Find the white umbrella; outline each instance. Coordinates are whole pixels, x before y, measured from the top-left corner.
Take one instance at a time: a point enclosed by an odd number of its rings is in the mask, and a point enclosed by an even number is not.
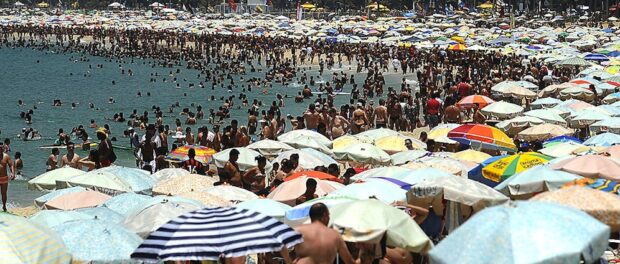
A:
[[[562,102],[561,101],[561,100],[555,98],[549,97],[545,98],[541,98],[529,104],[533,108],[546,108],[553,107]]]
[[[567,183],[583,177],[570,173],[552,169],[548,166],[542,165],[538,165],[529,169],[516,174],[505,180],[495,187],[495,189],[505,194],[513,197],[518,196],[521,198],[527,198],[532,195],[540,192],[557,190],[566,183]],[[527,195],[526,197],[522,196]]]
[[[586,146],[584,145],[573,142],[562,142],[539,150],[540,153],[556,158],[571,155],[577,150],[582,148]]]
[[[213,159],[215,164],[218,168],[223,168],[229,159],[230,151],[234,149],[239,150],[239,156],[237,162],[241,171],[245,171],[258,165],[256,158],[261,154],[254,150],[246,148],[230,148],[219,152],[213,155]],[[272,167],[268,161],[266,168],[270,172]]]
[[[412,161],[429,154],[429,152],[424,150],[409,150],[401,152],[391,155],[392,164],[395,165],[399,165],[404,164],[410,161]]]
[[[574,131],[570,129],[558,125],[550,124],[543,124],[539,125],[536,125],[522,131],[517,134],[517,138],[522,139],[528,141],[540,140],[544,140],[555,137],[560,136],[566,135],[570,135],[574,133]]]
[[[169,221],[184,213],[195,210],[200,209],[200,207],[193,204],[180,202],[176,202],[164,200],[160,203],[155,203],[149,204],[132,212],[128,215],[123,223],[124,226],[138,235],[143,238],[147,237],[152,232]]]
[[[610,132],[620,134],[620,118],[618,117],[613,117],[611,118],[598,121],[590,125],[591,132],[592,131],[597,133],[600,132]]]
[[[359,144],[355,144],[342,149],[337,150],[333,153],[337,159],[344,160],[350,160],[358,162],[377,164],[383,164],[390,163],[391,159],[387,153],[376,146],[366,143]]]
[[[331,164],[338,164],[338,162],[331,157],[323,153],[316,151],[308,151],[311,149],[304,149],[300,150],[292,150],[283,152],[278,155],[272,162],[282,164],[283,159],[290,159],[291,154],[297,154],[299,157],[299,165],[304,169],[313,169],[318,166],[328,166]]]
[[[584,109],[586,110],[579,111],[575,116],[571,117],[571,120],[570,125],[573,127],[578,128],[588,126],[598,121],[604,120],[610,118],[610,116],[595,110],[591,109]]]
[[[331,141],[326,137],[317,132],[303,129],[304,130],[293,130],[278,136],[278,140],[284,142],[294,142],[295,138],[297,138],[301,136],[305,136],[313,138],[318,142],[323,145],[329,147],[331,147]]]
[[[266,156],[277,156],[281,152],[289,150],[293,150],[294,148],[287,144],[282,142],[268,139],[264,139],[253,143],[247,146],[247,148],[254,150]]]
[[[566,125],[567,123],[562,116],[548,109],[540,109],[536,110],[532,110],[524,113],[524,115],[538,118],[550,123],[555,124],[562,125]]]
[[[312,148],[329,155],[333,155],[332,150],[326,145],[322,144],[318,138],[304,135],[293,138],[281,139],[280,141],[289,145],[296,148]]]
[[[160,182],[162,181],[167,180],[178,177],[189,175],[190,173],[189,171],[181,168],[168,168],[157,171],[156,173],[150,175],[156,182]]]
[[[260,198],[255,194],[251,192],[244,189],[233,186],[227,185],[221,185],[205,189],[204,192],[223,199],[234,202],[241,202]]]
[[[38,176],[28,181],[28,188],[38,190],[54,190],[56,187],[56,181],[65,181],[75,176],[81,175],[85,173],[84,171],[69,167],[63,167],[53,170],[49,171]]]
[[[543,120],[536,117],[530,116],[520,116],[511,119],[502,121],[496,124],[496,127],[509,134],[513,135],[529,127],[546,123]]]
[[[400,133],[396,131],[390,129],[384,128],[380,128],[378,129],[374,129],[365,131],[356,135],[357,137],[364,138],[364,137],[374,141],[380,138],[386,137],[389,136],[393,136],[400,135]]]
[[[585,88],[579,87],[571,87],[560,91],[560,98],[565,100],[568,99],[577,99],[581,100],[590,101],[594,99],[594,93],[591,91]]]
[[[511,118],[522,112],[524,108],[518,105],[510,103],[504,101],[501,101],[488,105],[481,109],[482,113],[496,117],[502,119]]]
[[[404,177],[409,174],[413,172],[413,170],[404,167],[390,166],[380,167],[366,170],[355,175],[350,178],[356,180],[366,180],[373,177],[386,177],[397,178]]]

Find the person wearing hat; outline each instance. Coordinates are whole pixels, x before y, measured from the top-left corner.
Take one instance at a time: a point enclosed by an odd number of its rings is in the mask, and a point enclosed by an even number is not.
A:
[[[99,161],[100,161],[102,167],[107,167],[111,165],[115,161],[116,157],[113,151],[111,142],[107,135],[107,131],[103,128],[99,128],[96,132],[97,137],[100,141],[98,148]]]

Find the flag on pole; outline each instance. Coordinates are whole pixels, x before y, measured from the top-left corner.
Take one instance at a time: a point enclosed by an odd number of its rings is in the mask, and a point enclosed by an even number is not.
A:
[[[296,15],[296,20],[298,21],[302,20],[303,11],[299,1],[297,2]]]

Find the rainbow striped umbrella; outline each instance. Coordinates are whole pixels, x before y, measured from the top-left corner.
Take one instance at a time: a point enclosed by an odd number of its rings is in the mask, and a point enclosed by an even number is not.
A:
[[[526,152],[524,153],[520,153],[499,159],[486,166],[482,171],[483,177],[496,182],[500,182],[507,179],[515,174],[526,170],[537,165],[541,165],[554,158],[535,152]]]
[[[476,103],[479,104],[479,108],[481,109],[490,104],[495,102],[494,100],[488,97],[481,95],[472,95],[462,98],[456,105],[460,108],[472,108]]]
[[[491,126],[479,124],[465,124],[451,130],[448,134],[448,138],[457,141],[462,144],[469,145],[473,147],[478,147],[483,149],[513,151],[517,148],[511,138],[497,128]]]
[[[468,48],[463,44],[455,44],[451,46],[447,49],[449,50],[454,51],[464,51]]]
[[[187,156],[189,149],[193,148],[196,153],[195,159],[205,164],[210,163],[213,154],[217,153],[215,150],[207,147],[190,145],[184,145],[186,146],[181,146],[170,152],[166,158],[169,160],[178,161],[180,162],[188,159],[188,156]]]
[[[620,195],[620,183],[615,181],[603,179],[598,179],[586,178],[584,177],[565,184],[561,188],[568,188],[574,186],[588,187],[589,188],[598,190],[615,194]]]

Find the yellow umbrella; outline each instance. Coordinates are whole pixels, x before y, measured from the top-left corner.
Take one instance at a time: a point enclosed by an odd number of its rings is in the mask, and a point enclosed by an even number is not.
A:
[[[453,144],[457,142],[453,140],[452,140],[447,137],[448,132],[455,128],[459,126],[458,124],[441,124],[432,129],[428,134],[428,139],[431,139],[438,143]]]
[[[311,3],[307,3],[307,2],[301,5],[301,7],[305,9],[312,9],[317,7],[313,4]]]
[[[455,36],[451,37],[451,40],[457,41],[458,43],[462,44],[464,43],[464,39],[462,37],[458,36]]]
[[[461,160],[468,161],[480,164],[481,163],[486,160],[492,157],[492,156],[483,152],[478,151],[470,149],[466,149],[468,150],[461,151],[453,154],[452,157]]]
[[[449,50],[454,51],[463,51],[467,49],[467,47],[463,44],[456,44],[451,46],[447,49]]]
[[[479,8],[484,9],[489,9],[493,8],[493,4],[489,2],[485,2],[487,3],[484,3],[478,6]]]
[[[620,72],[620,66],[618,65],[615,65],[607,67],[606,66],[605,71],[612,74],[618,74],[616,73]]]
[[[343,149],[349,146],[354,144],[365,143],[370,143],[368,140],[349,135],[345,135],[338,138],[332,141],[332,149],[334,150]]]
[[[381,149],[391,154],[395,154],[394,153],[408,150],[404,141],[408,139],[412,141],[412,145],[414,149],[426,149],[426,144],[422,142],[417,139],[400,135],[391,135],[393,136],[388,136],[380,138],[375,141],[375,145]]]
[[[42,3],[38,3],[37,6],[37,7],[41,8],[45,8],[49,7],[49,4],[45,2],[40,2]]]

